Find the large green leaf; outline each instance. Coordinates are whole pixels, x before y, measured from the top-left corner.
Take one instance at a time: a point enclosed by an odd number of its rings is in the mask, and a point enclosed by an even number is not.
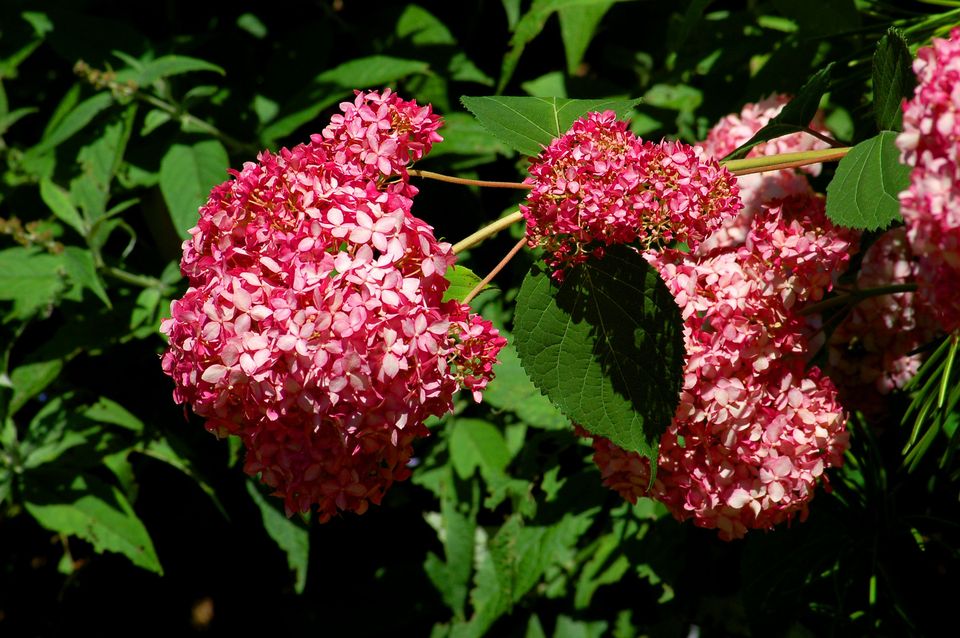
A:
[[[260,511],[264,527],[268,534],[277,544],[280,549],[286,554],[289,568],[295,573],[295,590],[298,594],[303,592],[306,582],[309,553],[309,532],[296,518],[288,518],[269,500],[262,494],[256,482],[251,479],[247,479],[247,491]]]
[[[44,469],[24,474],[24,506],[41,526],[52,531],[81,538],[89,542],[98,553],[109,551],[123,554],[136,565],[159,574],[163,572],[148,532],[121,491],[91,475]]]
[[[676,303],[654,269],[648,266],[641,256],[628,249],[616,246],[602,259],[593,259],[568,272],[562,286],[555,285],[545,268],[536,264],[524,280],[518,297],[514,321],[515,343],[522,363],[536,385],[572,420],[593,433],[607,438],[624,449],[642,454],[655,465],[660,437],[671,421],[678,402],[684,351],[680,313]]]
[[[290,101],[282,116],[263,129],[260,136],[266,141],[272,141],[290,134],[303,125],[317,117],[323,110],[349,96],[354,89],[364,89],[381,87],[409,75],[426,72],[428,64],[422,61],[378,55],[351,60],[317,75],[299,95]]]
[[[895,146],[896,132],[884,131],[877,135],[856,145],[838,165],[835,176],[827,188],[826,212],[831,221],[839,225],[858,229],[873,230],[885,227],[894,221],[901,219],[898,194],[909,186],[910,167],[899,163],[899,149]]]
[[[64,287],[64,262],[61,256],[44,253],[35,248],[15,247],[0,251],[0,301],[13,301],[13,306],[9,316],[16,319],[24,319],[41,309],[52,304]]]
[[[874,54],[872,72],[874,96],[873,103],[875,119],[880,130],[894,130],[900,128],[902,118],[901,105],[902,99],[911,95],[916,82],[911,66],[912,60],[908,46],[902,33],[892,26],[878,43]]]
[[[779,137],[804,130],[815,116],[821,100],[829,88],[833,63],[831,63],[810,77],[790,103],[785,105],[778,115],[746,142],[723,159],[737,159],[745,157],[754,146]]]
[[[461,102],[490,132],[509,146],[529,156],[535,156],[554,139],[565,133],[576,119],[590,112],[612,110],[621,118],[627,117],[639,100],[598,99],[594,100],[575,100],[555,97],[551,98],[516,96],[499,96],[479,97],[461,96]]]
[[[13,387],[13,394],[10,400],[9,412],[11,416],[17,411],[30,399],[37,395],[58,377],[63,367],[63,359],[48,359],[25,363],[14,369],[10,376]]]
[[[173,144],[163,157],[160,167],[160,188],[168,207],[172,222],[182,238],[188,237],[187,231],[197,224],[199,207],[205,203],[212,188],[224,180],[229,163],[227,152],[218,140],[206,140],[192,145]]]

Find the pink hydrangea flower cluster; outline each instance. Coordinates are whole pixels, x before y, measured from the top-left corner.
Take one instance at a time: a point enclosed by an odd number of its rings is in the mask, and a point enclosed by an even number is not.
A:
[[[822,164],[812,164],[796,170],[789,169],[739,176],[737,181],[743,208],[737,216],[730,219],[701,246],[701,252],[709,252],[717,248],[739,245],[744,242],[751,226],[751,221],[761,205],[795,195],[808,195],[811,191],[809,183],[804,173],[814,176],[819,175]],[[787,95],[774,94],[756,103],[747,103],[739,113],[725,116],[710,130],[706,139],[701,145],[705,154],[719,159],[727,155],[746,142],[778,115],[791,98]],[[813,136],[801,132],[780,137],[755,146],[746,157],[757,157],[827,148],[827,143]],[[821,133],[828,133],[823,121],[823,112],[819,110],[810,125],[811,129]]]
[[[529,246],[542,246],[547,252],[546,261],[554,270],[553,277],[560,281],[565,270],[590,258],[602,256],[605,247],[616,244],[635,244],[642,250],[663,247],[677,240],[694,248],[721,224],[724,218],[735,215],[740,206],[734,177],[714,160],[704,157],[698,149],[679,142],[644,142],[627,130],[626,122],[618,121],[612,110],[602,113],[592,113],[576,121],[568,132],[553,141],[531,164],[526,182],[533,187],[521,209],[526,220]]]
[[[162,358],[163,370],[175,380],[174,400],[190,404],[212,433],[238,435],[247,449],[244,471],[259,477],[283,498],[288,514],[317,506],[321,522],[342,511],[362,512],[380,501],[393,482],[407,478],[413,440],[427,434],[424,419],[451,411],[453,394],[464,387],[479,400],[504,341],[493,327],[456,300],[442,301],[448,283],[443,274],[456,261],[449,244],[437,242],[430,226],[410,213],[416,189],[408,182],[407,165],[429,151],[442,121],[430,110],[386,91],[357,94],[319,135],[293,149],[261,153],[256,163],[248,162],[226,182],[214,188],[185,244],[181,268],[191,284],[183,298],[171,303],[172,318],[163,321],[161,331],[169,337],[169,348]]]
[[[605,483],[631,502],[646,494],[664,502],[677,519],[693,519],[698,526],[717,529],[722,539],[741,538],[748,529],[768,528],[798,515],[804,519],[816,485],[826,468],[839,465],[847,445],[844,410],[839,405],[833,383],[815,367],[804,369],[810,346],[805,318],[799,314],[805,304],[819,299],[832,287],[834,275],[844,269],[857,236],[829,225],[820,196],[792,197],[760,208],[744,246],[719,251],[707,256],[670,250],[648,255],[678,302],[683,320],[686,356],[680,401],[675,417],[660,441],[657,476],[653,488],[648,491],[649,467],[644,459],[601,438],[594,439],[595,457]]]
[[[882,410],[884,405],[877,398],[903,386],[919,369],[923,357],[913,351],[934,339],[937,327],[933,312],[912,291],[869,297],[862,300],[855,306],[831,335],[829,343],[829,371],[839,388],[845,405],[868,411]],[[920,266],[910,251],[904,226],[883,233],[865,252],[857,279],[858,288],[866,289],[914,282]]]
[[[900,193],[901,209],[913,253],[920,258],[921,265],[918,275],[919,292],[936,310],[942,327],[949,332],[960,328],[960,241],[960,27],[951,30],[949,39],[934,39],[932,45],[919,50],[913,65],[918,81],[914,97],[904,103],[903,132],[897,139],[902,162],[913,166],[909,189]]]

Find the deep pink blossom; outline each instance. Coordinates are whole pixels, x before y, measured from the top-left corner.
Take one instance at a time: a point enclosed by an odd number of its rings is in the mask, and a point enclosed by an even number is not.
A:
[[[660,440],[656,483],[648,492],[649,466],[638,454],[626,452],[603,438],[594,438],[595,458],[605,483],[631,501],[644,494],[664,502],[677,519],[691,519],[699,526],[717,529],[722,539],[740,538],[749,529],[768,528],[806,513],[808,504],[826,468],[839,465],[847,445],[846,418],[831,381],[815,367],[804,370],[810,345],[807,323],[800,310],[830,289],[855,248],[856,235],[832,227],[824,215],[821,197],[793,198],[761,207],[743,246],[714,251],[709,255],[668,250],[646,256],[656,266],[682,311],[686,355],[680,401],[672,423]]]
[[[901,212],[907,227],[907,235],[912,251],[921,260],[918,275],[919,293],[937,313],[942,327],[948,332],[960,328],[960,243],[960,27],[951,30],[949,39],[935,38],[931,46],[920,48],[913,65],[918,81],[914,97],[904,103],[903,133],[898,136],[897,143],[902,152],[901,161],[913,167],[909,188],[900,194]]]
[[[424,419],[451,411],[453,393],[466,387],[478,401],[503,340],[494,328],[457,301],[443,301],[446,269],[456,261],[449,244],[436,241],[431,227],[410,213],[415,188],[406,181],[406,165],[429,151],[441,121],[428,108],[400,100],[388,91],[358,94],[354,102],[340,105],[344,112],[308,144],[261,155],[213,190],[185,244],[181,268],[191,284],[184,297],[171,303],[171,317],[160,326],[171,342],[162,360],[163,370],[175,380],[174,400],[190,404],[214,434],[238,434],[247,449],[245,468],[284,497],[287,512],[306,511],[316,504],[321,521],[345,510],[361,513],[379,500],[394,481],[405,479],[413,440],[427,434]]]
[[[561,280],[564,270],[595,256],[602,256],[604,247],[616,244],[632,244],[642,250],[664,247],[678,240],[693,248],[718,227],[725,218],[735,215],[740,205],[734,178],[714,160],[704,157],[698,149],[680,142],[664,141],[658,143],[644,142],[628,131],[626,123],[617,120],[612,111],[592,113],[576,121],[568,132],[553,141],[531,164],[526,182],[533,187],[521,209],[526,220],[529,246],[542,246],[547,252],[546,261],[554,270],[554,277]]]

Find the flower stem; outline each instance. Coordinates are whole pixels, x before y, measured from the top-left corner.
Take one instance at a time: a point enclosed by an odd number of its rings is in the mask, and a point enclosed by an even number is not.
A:
[[[526,243],[526,239],[522,238],[507,254],[463,299],[462,303],[467,304],[475,298],[492,280],[512,259],[522,248]]]
[[[496,234],[503,229],[508,227],[514,223],[523,219],[522,212],[516,211],[508,215],[497,220],[475,232],[452,246],[452,253],[457,254],[480,243],[486,239]]]
[[[170,289],[170,286],[158,279],[152,277],[131,273],[124,270],[108,266],[104,266],[101,270],[102,273],[122,282],[139,287],[146,288],[155,288],[162,291]]]
[[[811,164],[842,159],[852,149],[849,147],[836,148],[789,153],[738,160],[731,160],[720,163],[735,175],[739,176],[788,168],[795,168]]]
[[[522,190],[529,190],[533,187],[528,184],[513,182],[493,181],[477,180],[446,175],[430,171],[418,170],[414,169],[407,172],[413,176],[451,183],[484,187],[517,189]]]
[[[800,314],[805,316],[819,313],[835,307],[850,304],[855,304],[867,298],[877,296],[907,292],[914,292],[917,288],[917,283],[904,283],[857,290],[846,294],[836,296],[826,300],[808,306],[800,311]]]

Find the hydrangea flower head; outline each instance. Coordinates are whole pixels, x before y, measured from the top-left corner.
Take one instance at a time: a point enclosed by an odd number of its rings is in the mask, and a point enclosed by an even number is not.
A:
[[[798,312],[806,303],[821,298],[848,259],[857,236],[832,227],[824,215],[822,197],[792,198],[761,207],[744,245],[719,250],[709,255],[668,250],[646,256],[660,273],[682,311],[686,355],[680,401],[672,422],[660,440],[656,482],[648,492],[649,468],[646,460],[601,438],[594,438],[595,459],[605,483],[629,500],[648,495],[664,503],[678,520],[692,519],[698,526],[716,529],[722,539],[740,538],[750,529],[765,529],[793,518],[806,516],[808,504],[826,468],[839,465],[847,445],[846,417],[831,381],[816,368],[804,369],[810,346],[804,319]]]
[[[813,164],[796,169],[785,169],[739,176],[737,182],[743,207],[738,216],[726,221],[720,229],[701,245],[700,251],[705,253],[719,248],[739,245],[744,242],[751,226],[751,221],[762,205],[793,196],[805,196],[813,192],[805,175],[818,176],[823,165]],[[790,100],[788,95],[774,94],[758,102],[746,104],[739,113],[727,115],[717,122],[700,145],[706,155],[721,158],[727,155],[746,142],[778,115]],[[827,143],[806,133],[798,132],[761,143],[751,149],[746,157],[756,157],[828,148]],[[809,125],[811,129],[821,133],[828,133],[823,122],[823,111],[818,111]]]
[[[493,327],[456,300],[442,301],[448,283],[442,275],[456,261],[449,244],[436,241],[431,227],[410,213],[416,189],[406,181],[406,165],[429,151],[441,121],[428,110],[386,92],[358,93],[355,102],[341,104],[342,114],[309,143],[275,153],[264,152],[212,192],[185,244],[181,267],[191,285],[182,299],[174,301],[161,329],[169,338],[169,348],[162,358],[163,370],[175,380],[174,400],[190,404],[212,433],[239,435],[247,450],[245,469],[282,495],[288,512],[307,511],[316,504],[321,521],[343,510],[361,513],[378,502],[393,482],[407,478],[412,441],[427,434],[424,419],[451,411],[453,393],[465,387],[478,399],[490,377],[496,354],[505,342]]]
[[[616,244],[635,244],[640,250],[655,249],[678,241],[694,247],[718,227],[725,218],[735,215],[740,206],[734,177],[714,160],[703,157],[698,149],[680,142],[665,141],[658,143],[644,142],[627,130],[627,123],[617,120],[612,110],[601,113],[591,113],[575,122],[567,133],[556,139],[532,162],[526,182],[533,187],[521,209],[526,220],[529,246],[542,246],[547,252],[546,262],[554,269],[554,277],[561,280],[564,270],[595,256],[602,256],[604,247]]]
[[[913,65],[918,81],[914,97],[904,103],[903,132],[897,139],[902,162],[913,166],[909,188],[900,194],[901,212],[905,222],[912,251],[921,259],[918,280],[920,294],[936,311],[942,326],[947,332],[960,328],[960,233],[960,27],[951,30],[949,39],[934,39],[932,45],[919,50]]]

